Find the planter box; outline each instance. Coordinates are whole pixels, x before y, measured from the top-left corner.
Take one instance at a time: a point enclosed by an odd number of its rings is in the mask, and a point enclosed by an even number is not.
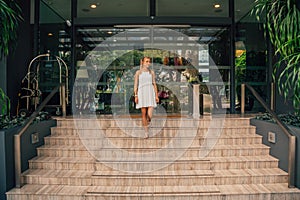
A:
[[[263,144],[264,144],[270,147],[270,154],[275,157],[279,159],[279,167],[285,171],[288,171],[288,138],[278,125],[274,123],[256,119],[251,119],[250,124],[256,126],[256,130],[257,134],[263,136]],[[292,126],[288,126],[293,132],[295,135],[297,139],[296,144],[296,160],[295,173],[296,177],[295,184],[299,189],[300,187],[300,133],[300,128]],[[271,132],[275,134],[275,143],[271,142],[268,140],[268,136],[269,132]]]
[[[14,135],[17,134],[21,127],[15,127],[15,128],[4,130],[0,130],[0,190],[0,200],[5,200],[6,198],[5,193],[14,187],[15,187],[15,183],[14,160]],[[44,121],[30,125],[29,127],[22,136],[21,141],[21,151],[22,167],[22,171],[28,170],[28,160],[38,155],[37,154],[36,148],[44,144],[43,138],[51,133],[49,128],[56,125],[56,120],[48,120]],[[38,139],[38,142],[32,144],[32,134],[37,132],[38,137],[34,139]]]

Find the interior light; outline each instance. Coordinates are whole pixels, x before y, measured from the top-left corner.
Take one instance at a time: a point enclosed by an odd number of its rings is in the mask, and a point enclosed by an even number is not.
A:
[[[112,31],[109,31],[106,33],[111,34],[112,34]]]
[[[236,52],[235,53],[236,57],[240,57],[242,54],[246,52],[246,50],[245,45],[243,41],[236,41],[235,44]]]
[[[93,9],[97,8],[97,5],[96,4],[92,4],[89,6]]]
[[[222,6],[219,4],[214,4],[214,8],[220,8]]]
[[[49,32],[48,35],[49,37],[53,36],[53,33]]]
[[[162,28],[167,27],[174,28],[172,27],[180,28],[178,27],[182,28],[191,27],[191,25],[179,25],[181,24],[175,25],[170,24],[168,25],[148,25],[143,24],[139,25],[114,25],[115,28],[150,28],[160,27]]]
[[[236,50],[235,53],[235,57],[241,57],[242,54],[246,52],[246,50]]]

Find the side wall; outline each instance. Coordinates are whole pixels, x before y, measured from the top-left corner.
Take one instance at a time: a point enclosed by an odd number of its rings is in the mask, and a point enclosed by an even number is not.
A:
[[[14,135],[18,133],[19,127],[18,128],[14,128],[7,130],[1,130],[0,133],[0,193],[0,200],[6,200],[6,195],[4,194],[15,186],[15,182],[14,159]],[[30,125],[29,127],[22,136],[21,141],[21,148],[22,172],[28,169],[29,165],[27,161],[34,157],[37,156],[37,152],[36,148],[44,144],[44,137],[48,136],[51,132],[50,127],[56,126],[56,120],[48,120],[44,121]],[[39,142],[32,144],[31,137],[32,133],[38,133]]]
[[[288,156],[289,142],[288,138],[280,128],[278,125],[273,123],[255,119],[251,119],[250,124],[256,126],[256,130],[257,134],[263,136],[263,144],[264,144],[270,147],[270,154],[275,157],[279,159],[279,167],[285,171],[288,171]],[[290,126],[288,127],[292,130],[296,137],[296,151],[295,172],[295,183],[296,187],[300,188],[300,129],[296,127],[292,127]],[[272,143],[268,141],[268,133],[271,132],[275,133],[275,143]]]

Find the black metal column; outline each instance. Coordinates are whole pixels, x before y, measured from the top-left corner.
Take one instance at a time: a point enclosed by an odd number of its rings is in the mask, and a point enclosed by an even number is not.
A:
[[[230,33],[230,64],[231,68],[230,73],[230,113],[235,113],[235,86],[236,88],[235,81],[235,28],[236,30],[235,17],[234,0],[229,0],[229,17],[231,18]]]
[[[74,22],[77,17],[77,0],[72,0],[71,3],[71,51],[70,76],[70,82],[69,86],[70,96],[71,97],[70,101],[71,105],[70,105],[72,108],[73,101],[72,103],[73,88],[75,80],[76,74],[76,27]],[[72,112],[72,109],[69,110]],[[72,114],[71,112],[70,114]]]
[[[39,40],[40,34],[39,30],[40,22],[39,24],[40,14],[40,0],[35,0],[34,3],[34,17],[33,34],[33,38],[34,36],[33,43],[33,57],[37,57],[35,56],[39,55],[39,46],[40,42]]]
[[[152,18],[153,20],[156,15],[156,0],[150,0],[150,12],[149,12],[151,20]]]

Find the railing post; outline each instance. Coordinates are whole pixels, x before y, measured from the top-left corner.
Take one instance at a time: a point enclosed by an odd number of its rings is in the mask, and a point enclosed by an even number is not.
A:
[[[275,105],[275,94],[274,90],[275,92],[275,87],[274,83],[271,83],[271,90],[270,99],[271,97],[270,106],[271,110],[274,111]]]
[[[296,137],[294,136],[290,136],[289,139],[289,155],[288,162],[288,177],[289,175],[288,186],[290,188],[294,188],[295,186],[295,165],[296,143]]]
[[[14,135],[14,154],[15,170],[15,179],[16,187],[18,188],[22,187],[21,176],[21,139],[20,135]]]
[[[66,86],[67,85],[63,84],[61,86],[61,95],[62,103],[61,101],[62,109],[62,113],[63,117],[66,117]]]
[[[241,84],[241,114],[244,114],[245,112],[245,84]]]
[[[193,87],[193,118],[198,118],[200,117],[200,113],[199,108],[200,110],[199,103],[199,84],[194,84]]]

